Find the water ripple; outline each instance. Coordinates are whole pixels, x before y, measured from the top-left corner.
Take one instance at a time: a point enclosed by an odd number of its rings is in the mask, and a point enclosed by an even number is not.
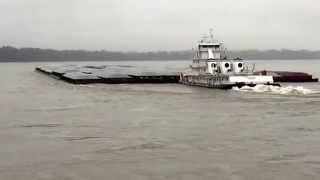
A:
[[[145,150],[156,149],[160,149],[165,147],[165,145],[158,143],[154,143],[150,142],[152,143],[137,144],[139,145],[126,146],[117,148],[106,149],[102,149],[95,152],[98,153],[107,153],[118,152],[132,150]]]

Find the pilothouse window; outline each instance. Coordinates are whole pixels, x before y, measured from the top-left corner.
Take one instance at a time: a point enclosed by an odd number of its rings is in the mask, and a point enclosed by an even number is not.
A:
[[[199,47],[206,48],[218,48],[216,46],[212,45],[202,45]]]

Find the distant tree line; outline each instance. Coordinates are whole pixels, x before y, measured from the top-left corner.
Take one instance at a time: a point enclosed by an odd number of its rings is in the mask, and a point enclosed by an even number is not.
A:
[[[293,50],[284,49],[280,50],[249,50],[235,51],[231,51],[230,54],[234,57],[240,57],[246,59],[258,60],[281,59],[320,59],[320,51],[300,50]]]
[[[119,52],[102,50],[100,51],[72,50],[55,50],[51,49],[29,48],[17,48],[9,46],[3,46],[0,50],[0,62],[18,62],[41,61],[96,61],[119,60],[187,60],[192,58],[193,54],[192,50],[178,51],[168,51],[146,52]],[[228,52],[229,57],[240,57],[246,59],[314,59],[320,59],[320,51],[298,50],[297,51],[291,50],[284,50],[267,50],[263,51],[257,50],[252,50],[232,51]]]

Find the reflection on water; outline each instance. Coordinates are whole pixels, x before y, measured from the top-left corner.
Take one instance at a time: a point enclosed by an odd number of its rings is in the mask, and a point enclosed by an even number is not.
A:
[[[111,85],[102,84],[77,86],[53,79],[34,72],[33,68],[42,63],[3,63],[0,67],[0,85],[0,144],[0,179],[205,179],[318,179],[320,164],[320,123],[319,119],[320,101],[319,87],[319,83],[283,84],[282,88],[257,87],[253,89],[245,88],[238,90],[219,90],[185,86],[177,84]],[[257,61],[258,69],[265,65],[266,69],[285,70],[301,70],[319,77],[319,61]],[[115,65],[151,68],[162,70],[183,70],[189,61],[155,62],[145,62],[114,62],[78,63],[84,65]],[[59,65],[59,63],[46,63],[50,65]]]

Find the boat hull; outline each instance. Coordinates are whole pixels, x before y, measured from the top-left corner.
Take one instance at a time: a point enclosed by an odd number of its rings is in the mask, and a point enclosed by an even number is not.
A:
[[[244,86],[248,86],[253,87],[257,85],[258,84],[271,85],[276,86],[280,86],[280,84],[275,83],[274,84],[272,78],[269,82],[268,80],[264,81],[259,80],[255,81],[247,81],[239,82],[233,81],[233,80],[232,76],[224,75],[219,75],[215,76],[209,75],[183,75],[183,73],[180,77],[180,83],[191,86],[197,86],[209,88],[222,89],[233,89],[231,88],[236,87],[240,88]],[[244,78],[249,76],[245,76],[241,78]],[[262,76],[260,76],[264,78],[266,77]]]

